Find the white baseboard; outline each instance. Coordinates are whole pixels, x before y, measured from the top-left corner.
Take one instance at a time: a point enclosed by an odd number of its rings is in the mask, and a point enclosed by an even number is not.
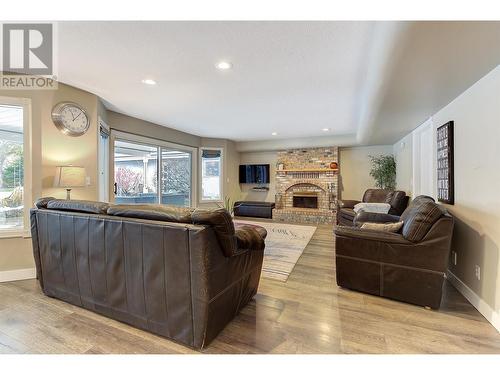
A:
[[[453,286],[480,312],[497,330],[500,333],[500,314],[496,311],[488,304],[482,299],[460,279],[450,271],[448,271],[447,274],[448,279]]]
[[[5,271],[0,271],[0,282],[5,282],[21,280],[32,279],[36,277],[36,269],[34,268],[28,268],[26,269],[20,269]]]

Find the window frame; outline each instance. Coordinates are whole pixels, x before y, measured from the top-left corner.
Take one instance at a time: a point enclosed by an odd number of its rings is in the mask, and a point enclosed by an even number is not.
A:
[[[29,223],[29,211],[33,204],[32,181],[32,140],[31,136],[32,132],[32,108],[31,99],[27,98],[0,96],[0,105],[17,106],[23,108],[23,150],[24,166],[23,203],[23,227],[15,229],[0,229],[0,238],[9,238],[22,237],[27,238],[31,237],[31,231]]]
[[[218,203],[222,203],[224,200],[224,149],[223,147],[207,147],[203,146],[199,148],[199,173],[200,177],[199,200],[199,204]],[[203,174],[202,170],[203,166],[203,150],[216,150],[221,152],[220,161],[220,168],[219,183],[220,199],[203,199]]]
[[[191,154],[191,207],[196,207],[197,203],[196,199],[198,195],[197,182],[197,172],[198,170],[196,154],[197,148],[189,146],[169,142],[154,138],[138,135],[117,130],[111,129],[110,133],[109,152],[109,202],[115,202],[115,195],[113,189],[115,175],[114,166],[114,147],[116,139],[159,148],[158,151],[157,181],[161,181],[160,171],[162,159],[161,156],[161,149],[164,148],[187,152]],[[161,203],[161,188],[159,183],[157,190],[158,198]]]

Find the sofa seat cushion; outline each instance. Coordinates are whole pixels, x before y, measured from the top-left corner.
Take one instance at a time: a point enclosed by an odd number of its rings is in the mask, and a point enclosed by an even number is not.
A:
[[[163,221],[179,223],[191,223],[192,221],[191,215],[193,209],[184,207],[160,205],[158,204],[146,204],[144,205],[116,205],[110,206],[107,210],[108,215],[141,219]]]
[[[413,205],[407,209],[402,217],[404,224],[402,233],[405,238],[413,242],[421,241],[437,220],[444,214],[440,206],[431,200],[427,200],[420,203]]]
[[[108,203],[91,201],[81,200],[52,199],[47,201],[46,208],[54,210],[68,211],[97,214],[106,214],[109,205]]]

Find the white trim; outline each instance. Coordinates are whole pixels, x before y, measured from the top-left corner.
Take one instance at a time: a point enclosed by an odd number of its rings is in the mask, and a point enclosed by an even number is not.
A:
[[[500,332],[500,314],[496,311],[480,297],[461,280],[455,275],[450,271],[448,269],[447,276],[449,281],[488,321]]]
[[[199,182],[200,187],[198,200],[200,204],[219,203],[224,203],[224,147],[209,147],[201,146],[199,149],[199,173],[200,177]],[[220,166],[219,187],[220,195],[220,199],[203,199],[202,194],[203,196],[203,189],[202,182],[203,184],[202,162],[202,158],[203,150],[218,150],[221,152],[220,161],[221,159]]]
[[[5,282],[22,280],[33,279],[36,277],[36,269],[34,268],[28,268],[26,269],[20,269],[4,271],[0,271],[0,282]]]
[[[32,189],[32,134],[32,103],[30,98],[24,98],[0,96],[0,105],[9,105],[23,107],[23,144],[24,172],[23,197],[24,211],[23,228],[0,230],[0,234],[1,238],[12,237],[31,237],[30,229],[29,210],[33,206]]]

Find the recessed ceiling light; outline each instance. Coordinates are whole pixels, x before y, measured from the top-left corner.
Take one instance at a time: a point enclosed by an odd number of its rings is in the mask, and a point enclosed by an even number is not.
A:
[[[271,133],[272,136],[275,136],[279,133],[276,132]]]
[[[331,129],[328,128],[323,128],[322,131],[327,132]]]
[[[222,70],[228,70],[232,68],[232,64],[229,62],[225,61],[221,61],[216,64],[217,69]]]
[[[143,79],[141,82],[147,85],[155,85],[157,84],[155,80],[151,79]]]

